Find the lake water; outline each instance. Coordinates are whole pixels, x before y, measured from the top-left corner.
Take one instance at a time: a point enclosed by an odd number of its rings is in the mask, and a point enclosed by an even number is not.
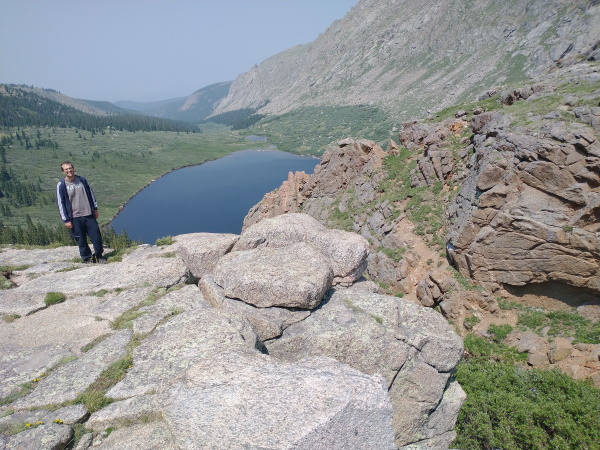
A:
[[[240,233],[243,220],[249,209],[261,200],[265,194],[279,187],[288,178],[288,172],[303,171],[311,174],[319,160],[312,157],[300,156],[278,151],[247,150],[237,152],[216,160],[170,172],[149,185],[128,202],[124,208],[110,224],[119,233],[124,230],[131,239],[147,243],[154,244],[157,238],[195,232]]]

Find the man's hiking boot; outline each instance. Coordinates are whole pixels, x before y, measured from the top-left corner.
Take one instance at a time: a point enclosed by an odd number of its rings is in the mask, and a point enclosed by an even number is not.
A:
[[[88,258],[83,260],[82,263],[85,264],[92,264],[93,262],[92,256]]]
[[[101,256],[96,258],[96,262],[99,264],[105,264],[107,263],[107,259]]]

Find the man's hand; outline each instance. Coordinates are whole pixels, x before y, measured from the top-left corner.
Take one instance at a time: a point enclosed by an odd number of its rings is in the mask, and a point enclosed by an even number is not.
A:
[[[95,219],[97,219],[99,214],[98,215],[98,211],[96,208],[94,211],[94,215]]]
[[[74,228],[73,227],[72,222],[65,222],[65,226],[70,229]]]

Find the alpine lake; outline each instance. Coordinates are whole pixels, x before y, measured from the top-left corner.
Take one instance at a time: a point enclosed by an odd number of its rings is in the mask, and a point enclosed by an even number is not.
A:
[[[131,239],[143,243],[154,244],[158,238],[196,232],[227,233],[240,234],[244,218],[250,209],[262,199],[265,194],[279,187],[288,177],[289,172],[303,171],[308,174],[312,174],[320,159],[310,156],[301,156],[275,150],[243,150],[200,165],[181,168],[168,173],[150,184],[131,199],[111,222],[111,226],[118,233],[125,231]]]

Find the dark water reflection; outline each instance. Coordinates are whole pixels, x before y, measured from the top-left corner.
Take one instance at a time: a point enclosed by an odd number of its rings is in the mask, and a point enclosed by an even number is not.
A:
[[[162,177],[147,187],[132,199],[111,223],[114,229],[118,232],[125,230],[130,238],[152,244],[160,237],[195,232],[240,233],[243,219],[251,207],[260,201],[264,194],[277,188],[287,178],[288,172],[303,171],[311,174],[319,161],[312,157],[299,156],[277,151],[246,150],[234,153],[225,157],[196,166],[179,169]]]

